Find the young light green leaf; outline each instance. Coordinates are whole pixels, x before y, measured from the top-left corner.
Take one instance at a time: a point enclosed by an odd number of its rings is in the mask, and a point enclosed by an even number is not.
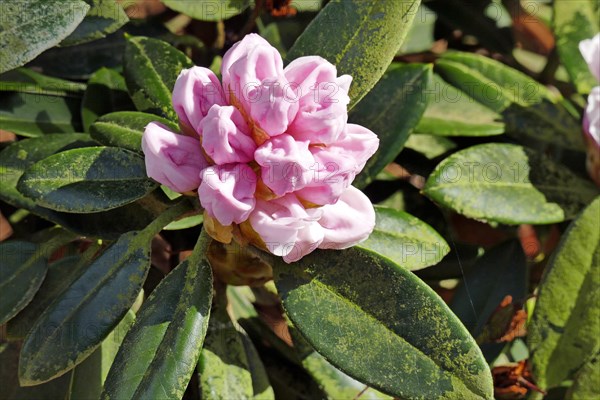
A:
[[[117,111],[128,110],[135,109],[129,97],[124,79],[119,73],[114,70],[106,68],[101,68],[90,77],[87,88],[82,100],[81,111],[83,126],[85,132],[89,132],[91,124],[95,122],[102,115]]]
[[[167,43],[160,40],[143,37],[129,37],[126,43],[124,59],[124,74],[128,90],[133,101],[139,111],[153,113],[177,122],[177,116],[172,106],[171,95],[176,80],[183,68],[192,68],[193,64],[188,57]]]
[[[579,42],[586,39],[591,39],[594,35],[600,31],[600,11],[597,7],[597,2],[593,0],[580,0],[575,3],[571,0],[554,0],[553,26],[556,38],[556,47],[562,62],[570,76],[573,83],[577,88],[579,93],[589,93],[593,87],[598,86],[597,80],[591,73],[579,50]]]
[[[84,43],[103,38],[107,35],[114,32],[130,20],[127,16],[121,5],[112,0],[84,0],[90,7],[83,20],[71,34],[60,43],[61,46],[70,46]]]
[[[118,324],[133,304],[141,288],[150,267],[151,240],[167,223],[189,209],[187,204],[182,203],[169,210],[143,230],[130,232],[123,235],[88,266],[67,289],[61,292],[39,318],[25,340],[19,365],[19,375],[21,384],[27,386],[39,384],[55,378],[70,370],[89,356]]]
[[[287,314],[309,343],[333,364],[352,377],[387,394],[406,399],[439,398],[467,399],[492,398],[493,388],[490,371],[477,345],[464,327],[435,292],[411,273],[378,254],[355,247],[344,251],[316,251],[293,264],[285,264],[278,258],[272,257],[276,284]]]
[[[4,2],[1,7],[2,13],[2,30],[0,30],[0,73],[2,73],[23,65],[37,56],[45,50],[56,45],[63,39],[73,32],[83,19],[89,7],[85,2],[78,0],[70,1],[67,6],[63,2],[42,0],[24,0],[22,1],[12,1]]]
[[[98,146],[69,150],[53,155],[38,162],[28,168],[20,179],[17,188],[20,192],[36,201],[40,205],[58,211],[74,213],[89,213],[110,210],[144,197],[158,186],[147,177],[143,158],[136,153],[124,149]]]
[[[367,127],[378,135],[380,142],[378,151],[366,164],[364,169],[356,178],[354,185],[358,187],[363,187],[373,180],[378,173],[399,154],[412,130],[417,124],[427,106],[427,97],[422,93],[428,86],[431,75],[431,66],[422,64],[394,64],[370,92],[352,111],[349,116],[349,121]]]
[[[407,213],[382,206],[376,206],[376,225],[374,230],[366,241],[362,242],[359,246],[378,253],[389,258],[400,266],[410,270],[417,270],[436,264],[449,252],[450,248],[444,239],[432,228],[426,223]]]
[[[428,93],[430,97],[429,104],[423,116],[415,128],[415,132],[444,136],[485,136],[498,135],[504,133],[504,124],[500,115],[476,101],[464,92],[445,82],[439,75],[435,74]]]
[[[198,0],[194,1],[182,0],[163,0],[163,3],[173,10],[178,11],[195,19],[206,21],[218,21],[225,20],[240,14],[249,7],[249,0]]]
[[[600,329],[600,292],[598,288],[600,284],[600,231],[597,224],[600,219],[600,197],[598,197],[573,221],[564,235],[550,262],[539,288],[539,294],[528,330],[527,344],[531,352],[530,362],[537,385],[543,389],[555,387],[565,380],[571,378],[582,367],[589,356],[600,350],[600,338],[597,334]]]
[[[546,224],[560,222],[574,217],[598,192],[592,184],[574,174],[565,167],[555,163],[545,156],[523,147],[510,144],[491,143],[471,147],[456,153],[442,161],[428,178],[423,192],[433,200],[470,218],[507,224]]]
[[[154,290],[138,312],[136,321],[125,337],[107,377],[101,398],[105,400],[111,399],[158,398],[181,399],[196,365],[207,330],[213,290],[211,269],[204,255],[209,239],[203,234],[190,257],[177,266]]]
[[[301,56],[320,55],[336,66],[339,75],[349,74],[354,78],[350,90],[350,108],[360,101],[373,87],[382,76],[402,44],[417,12],[421,0],[393,1],[333,0],[325,6],[297,40],[286,56],[290,61]]]
[[[139,112],[123,111],[108,114],[101,117],[90,127],[90,132],[92,137],[99,142],[105,145],[125,148],[134,151],[141,152],[141,139],[146,126],[151,122],[158,122],[175,132],[179,132],[179,127],[171,121],[153,114]]]
[[[600,360],[600,353],[596,353],[584,364],[578,372],[571,387],[568,389],[566,400],[587,400],[592,399],[597,395],[598,389],[600,386],[600,369],[598,364]]]

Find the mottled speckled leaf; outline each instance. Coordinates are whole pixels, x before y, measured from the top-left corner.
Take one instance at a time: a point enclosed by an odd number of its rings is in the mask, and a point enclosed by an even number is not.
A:
[[[406,399],[426,399],[437,398],[468,399],[491,398],[493,390],[490,371],[476,343],[465,328],[433,290],[410,272],[375,253],[355,247],[344,251],[316,251],[292,264],[286,264],[278,258],[273,257],[275,281],[287,314],[309,343],[335,366],[354,378],[387,394]]]
[[[577,118],[574,118],[565,106],[564,99],[530,77],[497,61],[476,54],[455,52],[448,52],[436,62],[436,69],[444,79],[487,107],[502,115],[505,126],[505,132],[518,140],[536,143],[540,141],[573,150],[583,150],[583,141],[581,135],[581,125]]]
[[[138,398],[149,399],[181,399],[196,366],[208,326],[213,289],[211,269],[204,256],[209,239],[203,233],[190,257],[185,260],[168,275],[154,290],[138,312],[136,321],[125,337],[107,377],[101,398],[119,400]]]
[[[574,381],[567,394],[567,400],[589,400],[598,395],[598,388],[600,388],[600,352],[591,357],[581,368],[574,379]]]
[[[376,252],[391,259],[399,265],[410,270],[417,270],[436,264],[449,252],[450,248],[444,239],[429,225],[415,217],[405,212],[386,207],[376,206],[376,225],[374,230],[366,241],[362,242],[359,246]]]
[[[294,348],[300,359],[303,367],[315,380],[320,386],[330,400],[362,398],[372,400],[391,400],[391,397],[377,391],[343,373],[332,365],[322,356],[313,349],[296,329],[290,326],[290,332],[293,338]]]
[[[83,126],[85,131],[89,132],[91,124],[95,122],[102,115],[117,111],[127,110],[131,110],[135,109],[128,94],[124,78],[119,73],[114,70],[106,68],[101,68],[90,77],[87,88],[82,100],[81,111]]]
[[[135,320],[135,315],[133,311],[129,310],[125,316],[95,351],[73,370],[73,375],[70,387],[70,394],[69,399],[75,400],[82,399],[99,399],[102,391],[103,384],[124,337]]]
[[[96,145],[87,134],[57,134],[22,140],[10,145],[0,153],[0,198],[15,207],[22,208],[84,236],[94,236],[106,239],[117,239],[121,234],[133,230],[141,229],[153,220],[164,210],[165,206],[159,197],[152,194],[128,205],[104,212],[87,214],[72,214],[59,212],[41,207],[33,200],[21,194],[16,188],[17,184],[25,169],[37,162],[51,155],[65,150]]]
[[[163,3],[173,10],[178,11],[195,19],[206,21],[216,21],[225,20],[235,16],[243,12],[249,5],[249,0],[166,0],[162,0]]]
[[[6,1],[1,4],[2,24],[0,31],[0,73],[7,71],[25,64],[33,59],[45,50],[56,45],[73,31],[83,19],[89,7],[84,1],[74,0],[68,2],[53,0],[22,0],[20,1]]]
[[[349,122],[358,124],[368,128],[378,135],[380,142],[378,150],[355,180],[354,185],[358,187],[364,187],[389,163],[399,154],[412,130],[417,124],[427,106],[427,97],[421,93],[428,87],[431,76],[431,67],[423,64],[394,64],[369,93],[352,111],[349,115]]]
[[[117,4],[114,0],[84,0],[90,7],[84,19],[71,34],[60,43],[61,46],[70,46],[87,42],[103,38],[107,35],[114,32],[130,20],[121,5]]]
[[[539,288],[539,294],[532,319],[528,327],[527,343],[531,353],[530,362],[537,385],[544,389],[558,386],[562,381],[572,378],[590,356],[600,351],[600,292],[598,288],[600,284],[600,231],[597,226],[600,219],[600,197],[594,200],[571,224],[563,237],[550,262]]]
[[[227,303],[224,290],[220,293],[216,292],[218,297],[212,308],[208,330],[198,364],[198,372],[202,399],[251,399],[255,394],[261,398],[265,398],[267,390],[272,392],[267,378],[265,387],[253,387],[253,374],[260,373],[266,377],[266,373],[259,358],[249,351],[248,346],[253,346],[249,340],[243,337],[247,335],[241,328],[231,320],[226,309]]]
[[[504,133],[504,125],[501,115],[484,106],[469,96],[464,92],[445,82],[439,75],[435,74],[428,92],[430,97],[429,104],[423,116],[415,128],[415,132],[444,136],[485,136],[498,135]]]
[[[30,90],[25,91],[20,86],[21,92],[2,92],[0,98],[0,124],[1,128],[22,136],[31,137],[41,136],[47,133],[66,133],[81,132],[83,127],[80,117],[81,94],[71,93],[64,93],[45,89],[30,85]],[[0,83],[1,87],[6,83]]]
[[[132,202],[143,197],[158,186],[147,177],[143,157],[131,151],[119,148],[98,146],[69,150],[53,155],[38,162],[25,170],[16,188],[25,195],[35,200],[37,204],[54,210],[75,213],[89,213],[109,210]]]
[[[90,131],[93,138],[99,142],[106,145],[125,148],[134,151],[141,152],[141,138],[146,126],[151,122],[158,122],[163,124],[176,133],[179,131],[179,126],[166,119],[157,116],[153,114],[138,112],[123,111],[108,114],[101,117],[91,126]]]
[[[350,108],[362,99],[373,87],[382,76],[400,48],[416,14],[421,0],[393,1],[333,0],[325,6],[297,40],[286,56],[290,61],[298,57],[317,55],[322,56],[337,67],[338,75],[349,74],[354,78],[350,90]]]
[[[126,43],[124,61],[124,73],[128,89],[131,97],[138,110],[155,114],[177,122],[177,116],[172,106],[171,95],[176,80],[183,68],[192,68],[193,64],[188,57],[167,43],[160,40],[143,37],[129,37]]]
[[[61,292],[39,318],[25,340],[19,366],[19,374],[22,385],[35,385],[52,379],[65,373],[88,357],[117,325],[131,307],[141,289],[150,265],[151,239],[169,222],[183,213],[189,211],[189,204],[182,202],[167,211],[141,231],[135,231],[124,234],[88,266],[67,289]]]
[[[597,1],[591,0],[554,0],[553,26],[556,38],[556,46],[562,63],[566,68],[573,83],[577,88],[580,93],[589,93],[593,87],[598,86],[597,80],[590,72],[587,64],[581,54],[579,48],[579,42],[586,39],[591,39],[600,29],[599,23],[600,19],[599,9],[597,7]]]
[[[516,145],[508,144],[491,143],[471,147],[456,153],[442,161],[428,178],[423,192],[433,200],[468,217],[485,221],[493,221],[508,224],[546,224],[560,222],[574,217],[599,192],[591,183],[577,176],[565,167],[536,152]]]

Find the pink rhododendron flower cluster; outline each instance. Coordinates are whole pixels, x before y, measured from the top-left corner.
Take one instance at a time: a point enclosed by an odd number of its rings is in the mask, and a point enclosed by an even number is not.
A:
[[[196,67],[182,71],[174,87],[173,105],[179,117],[182,134],[171,132],[158,122],[147,125],[142,142],[148,176],[177,192],[183,193],[197,190],[201,205],[205,210],[205,225],[217,240],[226,242],[234,238],[241,242],[251,243],[284,258],[286,262],[295,261],[317,248],[343,249],[365,240],[374,228],[375,218],[374,209],[368,198],[350,184],[377,149],[379,142],[376,134],[361,126],[347,123],[348,92],[352,78],[347,75],[338,77],[336,67],[324,59],[316,56],[298,58],[284,68],[280,53],[259,36],[252,33],[233,46],[224,56],[221,69],[222,83],[208,68]]]
[[[588,103],[585,111],[583,125],[588,151],[587,167],[590,175],[599,187],[600,185],[600,86],[596,86],[591,91],[588,98]],[[582,54],[587,63],[589,68],[600,84],[600,33],[594,37],[580,42],[579,47]]]

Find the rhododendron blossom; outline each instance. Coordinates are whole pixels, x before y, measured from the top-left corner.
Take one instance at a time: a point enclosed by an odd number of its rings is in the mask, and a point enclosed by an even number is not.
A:
[[[179,117],[181,133],[174,133],[157,123],[148,124],[142,142],[148,176],[177,192],[197,191],[200,202],[205,211],[206,225],[230,233],[213,235],[217,240],[224,241],[236,238],[240,241],[253,244],[283,258],[287,262],[295,261],[317,248],[343,249],[365,240],[374,228],[375,212],[369,199],[351,183],[377,149],[380,142],[375,134],[362,126],[347,123],[348,93],[352,78],[348,75],[338,77],[336,67],[324,59],[316,56],[298,58],[284,68],[280,53],[259,36],[252,33],[233,46],[224,56],[221,69],[222,83],[208,68],[196,67],[182,71],[173,89],[173,106]]]
[[[585,139],[588,147],[588,154],[587,167],[590,175],[599,187],[600,185],[600,86],[596,86],[591,91],[588,98],[588,103],[584,115],[583,126],[585,135]],[[594,37],[580,42],[579,47],[582,54],[588,65],[591,72],[600,84],[600,33]]]

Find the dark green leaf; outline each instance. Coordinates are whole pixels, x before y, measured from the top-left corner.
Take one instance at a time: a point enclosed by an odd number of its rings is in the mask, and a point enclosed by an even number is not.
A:
[[[326,5],[298,39],[288,53],[289,60],[304,56],[320,55],[336,66],[339,74],[350,74],[354,79],[349,93],[351,101],[350,108],[362,99],[373,87],[382,76],[402,44],[416,14],[420,0],[394,1],[333,0]]]
[[[101,399],[162,398],[181,399],[196,365],[207,330],[213,290],[211,269],[204,256],[209,239],[203,234],[190,257],[185,260],[168,275],[151,294],[141,307],[134,324],[127,334],[106,379]]]
[[[249,0],[198,0],[194,1],[184,0],[163,0],[162,2],[170,8],[196,19],[204,21],[216,21],[225,20],[235,16],[243,12],[249,5]]]
[[[141,152],[141,139],[146,126],[151,122],[158,122],[163,124],[173,131],[178,132],[180,127],[168,120],[155,115],[139,112],[132,112],[124,111],[109,114],[102,116],[91,126],[90,130],[92,137],[101,143],[110,146],[122,147],[131,150]]]
[[[424,222],[405,212],[385,207],[376,206],[376,225],[374,230],[366,241],[362,242],[359,246],[373,251],[387,257],[401,266],[410,270],[417,270],[436,264],[449,252],[450,248],[444,239],[432,228]]]
[[[63,291],[44,312],[26,338],[21,355],[19,370],[21,384],[34,385],[47,381],[63,374],[78,364],[91,354],[117,325],[131,307],[141,289],[150,265],[151,240],[167,223],[189,209],[185,202],[169,210],[143,230],[124,234],[87,267],[67,289]]]
[[[532,370],[537,385],[544,389],[558,386],[563,381],[571,378],[582,367],[589,356],[600,350],[600,338],[597,334],[600,328],[600,292],[598,288],[600,284],[600,231],[597,226],[600,216],[600,197],[594,200],[569,226],[551,260],[539,288],[539,294],[532,319],[529,325],[527,342],[532,355],[530,359]]]
[[[597,80],[590,72],[587,64],[581,54],[578,46],[581,41],[587,39],[591,39],[600,30],[598,8],[594,9],[594,4],[598,2],[591,0],[580,0],[576,2],[572,0],[555,0],[554,5],[553,22],[556,39],[556,46],[562,62],[566,68],[570,76],[572,81],[580,93],[589,93],[593,87],[598,86]]]
[[[158,186],[146,176],[144,159],[136,153],[124,149],[109,147],[90,147],[70,150],[56,154],[34,164],[25,171],[17,186],[18,190],[25,195],[32,198],[40,205],[54,210],[75,213],[89,213],[113,209],[132,202],[145,196]]]
[[[552,92],[544,86],[522,73],[494,60],[475,54],[455,52],[448,52],[436,62],[436,68],[445,79],[482,104],[503,116],[506,133],[520,140],[535,143],[541,142],[575,150],[583,150],[580,122],[569,113],[561,96]]]
[[[17,68],[0,76],[0,91],[13,91],[37,94],[47,94],[59,96],[65,96],[70,95],[76,97],[81,96],[86,89],[86,85],[81,83],[69,81],[44,75],[27,68]]]
[[[373,89],[352,111],[349,116],[349,121],[367,127],[377,134],[380,141],[379,150],[367,163],[363,171],[359,174],[354,183],[358,187],[364,187],[390,162],[400,153],[411,131],[417,124],[427,106],[427,97],[422,93],[428,86],[431,75],[431,66],[420,64],[396,64],[386,73]],[[396,2],[384,2],[387,4]]]
[[[69,46],[83,43],[103,38],[107,35],[114,32],[129,21],[129,19],[121,6],[113,0],[84,0],[90,7],[84,19],[71,34],[60,43],[61,46]]]
[[[574,217],[587,203],[597,195],[597,189],[589,182],[577,176],[566,168],[535,152],[517,145],[492,143],[470,147],[454,154],[439,164],[429,177],[424,188],[424,193],[433,200],[470,218],[486,221],[493,221],[508,224],[546,224],[558,222]]]
[[[415,128],[415,132],[444,136],[485,136],[498,135],[504,133],[504,124],[500,115],[479,103],[464,92],[447,83],[436,74],[433,78],[432,86],[428,94],[430,97],[429,104],[421,120]]]
[[[83,19],[89,7],[85,2],[78,0],[71,1],[66,5],[60,1],[36,0],[24,0],[22,1],[10,1],[2,4],[2,28],[0,32],[0,73],[7,71],[25,64],[47,49],[56,45],[71,33]]]
[[[182,69],[192,67],[193,63],[181,52],[163,41],[144,37],[129,37],[126,43],[124,61],[124,72],[127,85],[131,98],[139,111],[147,112],[159,115],[177,122],[177,116],[172,106],[171,95],[175,82]]]
[[[92,75],[88,82],[88,86],[82,100],[82,119],[84,130],[88,133],[91,124],[101,116],[115,111],[130,110],[134,108],[128,94],[124,78],[116,71],[106,68],[102,68]]]
[[[31,137],[40,136],[46,133],[71,133],[83,130],[79,112],[81,101],[81,96],[63,92],[59,93],[31,86],[25,92],[24,87],[16,88],[24,92],[13,92],[3,93],[0,97],[0,126],[4,129],[23,136]],[[56,95],[46,93],[61,94]]]
[[[94,352],[73,370],[73,375],[71,383],[69,399],[77,400],[80,399],[99,399],[102,391],[103,384],[120,346],[123,339],[135,319],[135,314],[130,309],[121,321]]]
[[[337,367],[358,380],[385,393],[406,399],[439,398],[465,399],[470,398],[491,398],[493,390],[491,375],[486,362],[472,337],[439,297],[425,284],[408,271],[375,254],[357,247],[343,251],[316,251],[294,264],[284,264],[279,258],[273,258],[276,284],[287,314],[311,345]]]
[[[2,388],[2,400],[50,400],[65,399],[68,393],[71,375],[67,374],[50,382],[41,385],[30,387],[20,387],[18,377],[16,365],[19,363],[20,346],[20,342],[5,342],[0,345],[0,388]]]

